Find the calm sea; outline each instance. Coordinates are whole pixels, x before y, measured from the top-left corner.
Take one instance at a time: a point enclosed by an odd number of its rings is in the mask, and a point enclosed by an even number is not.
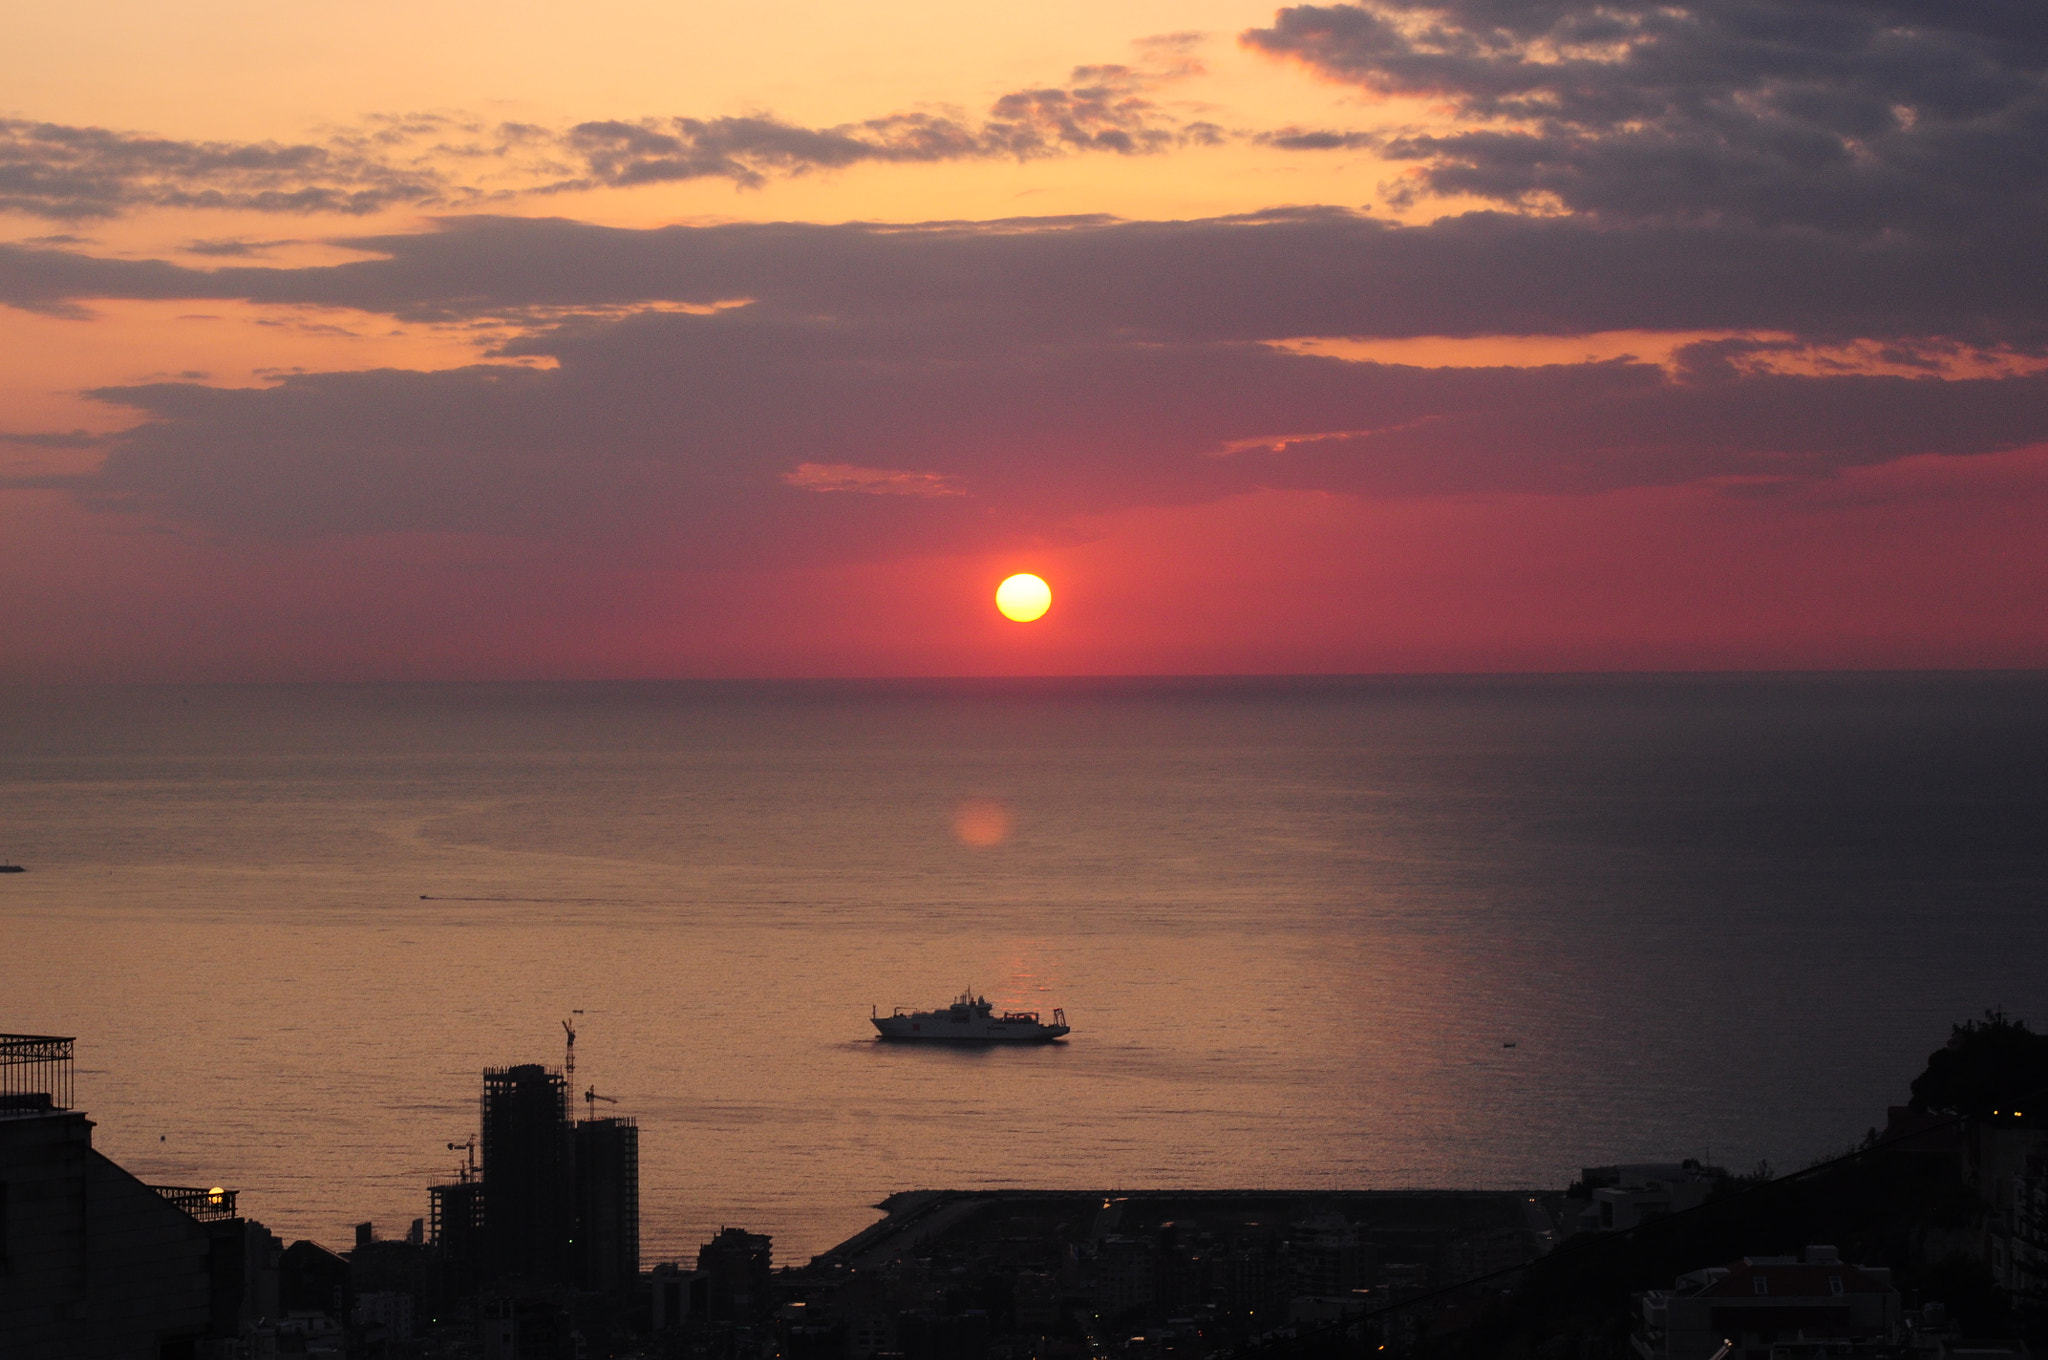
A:
[[[153,1182],[239,1187],[243,1209],[284,1235],[346,1245],[354,1221],[401,1233],[473,1129],[482,1067],[562,1059],[562,1020],[580,1010],[577,1081],[640,1119],[646,1257],[681,1255],[723,1223],[775,1234],[778,1261],[799,1261],[864,1225],[888,1192],[931,1186],[1562,1186],[1583,1163],[1688,1157],[1792,1167],[1859,1139],[1959,1020],[1996,1006],[2048,1021],[2048,677],[1999,675],[1608,679],[176,688],[0,693],[0,854],[30,869],[0,878],[0,1029],[79,1036],[78,1098],[109,1155]],[[1067,1010],[1072,1041],[1032,1050],[943,1052],[873,1043],[869,1007],[940,1004],[967,986],[1006,1006]]]

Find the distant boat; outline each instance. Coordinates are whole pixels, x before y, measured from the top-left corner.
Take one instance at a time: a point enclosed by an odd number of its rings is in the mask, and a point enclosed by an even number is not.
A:
[[[1053,1009],[1053,1024],[1043,1024],[1039,1012],[1006,1012],[998,1016],[986,999],[965,991],[947,1009],[922,1012],[907,1012],[899,1006],[889,1018],[871,1012],[871,1019],[882,1039],[920,1042],[1011,1043],[1047,1042],[1061,1038],[1071,1032],[1062,1009]]]
[[[0,863],[0,873],[21,873],[26,871],[21,865],[9,863]]]

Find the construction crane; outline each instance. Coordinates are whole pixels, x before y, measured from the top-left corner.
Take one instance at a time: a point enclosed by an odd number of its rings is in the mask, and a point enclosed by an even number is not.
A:
[[[587,1119],[594,1119],[594,1103],[601,1100],[613,1104],[619,1103],[616,1098],[596,1093],[593,1086],[587,1089],[584,1095],[587,1107]]]
[[[477,1169],[476,1158],[476,1135],[472,1133],[465,1143],[448,1142],[446,1146],[449,1151],[467,1151],[467,1165],[458,1167],[460,1182],[466,1184],[475,1179]]]
[[[573,1091],[575,1064],[575,1052],[576,1032],[571,1021],[565,1018],[561,1023],[566,1035],[565,1082],[568,1089]],[[571,1011],[572,1016],[585,1013],[581,1009]]]

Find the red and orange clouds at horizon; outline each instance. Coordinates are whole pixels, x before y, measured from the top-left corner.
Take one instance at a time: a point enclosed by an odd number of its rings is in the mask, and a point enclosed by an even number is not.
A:
[[[1380,2],[1282,9],[1132,7],[1120,61],[1082,50],[1050,80],[1017,71],[1006,30],[952,23],[946,60],[922,10],[879,8],[876,33],[905,35],[893,73],[790,92],[786,53],[735,29],[712,107],[575,110],[557,117],[369,116],[264,84],[250,105],[136,131],[132,93],[94,119],[90,72],[14,85],[67,107],[0,120],[0,299],[17,358],[0,386],[0,679],[227,679],[2043,666],[2048,656],[2048,332],[2043,323],[2048,21],[2005,11],[1870,4],[1513,5]],[[576,43],[510,58],[498,78],[553,103],[602,83]],[[476,72],[414,64],[374,75],[423,109],[479,100]],[[1027,569],[1051,580],[1059,608],[1023,630],[994,615],[994,582]],[[1115,10],[1065,16],[1077,47],[1100,47]],[[211,61],[257,60],[261,33]],[[593,31],[647,11],[594,13]]]

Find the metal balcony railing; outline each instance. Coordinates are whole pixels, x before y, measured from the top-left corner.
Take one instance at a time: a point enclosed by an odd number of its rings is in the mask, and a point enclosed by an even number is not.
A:
[[[0,1118],[48,1113],[72,1108],[72,1037],[34,1035],[0,1034]]]
[[[164,1186],[150,1186],[156,1193],[197,1220],[204,1222],[229,1220],[237,1217],[236,1204],[237,1191],[217,1187],[211,1188]]]

